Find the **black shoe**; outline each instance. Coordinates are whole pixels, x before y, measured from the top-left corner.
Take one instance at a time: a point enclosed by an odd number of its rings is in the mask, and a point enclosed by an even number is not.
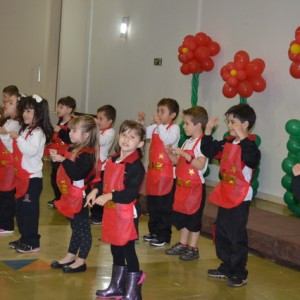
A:
[[[48,201],[48,206],[53,208],[57,208],[56,207],[54,203],[54,201],[58,201],[55,199]]]
[[[157,238],[157,235],[156,234],[148,233],[148,234],[143,236],[143,239],[148,242],[149,242],[153,239]]]
[[[16,249],[17,246],[21,244],[21,240],[19,239],[20,240],[13,241],[8,243],[9,247],[13,249]]]
[[[54,269],[61,269],[65,266],[71,265],[71,264],[75,262],[74,259],[73,261],[66,263],[61,264],[57,261],[53,261],[51,264],[51,268]]]
[[[247,281],[247,278],[244,279],[236,277],[230,277],[228,283],[226,284],[230,287],[241,287],[245,285],[246,285]]]
[[[102,223],[102,221],[94,217],[90,216],[89,220],[90,224],[95,225],[101,225]]]
[[[156,238],[149,241],[150,245],[158,247],[163,247],[165,245],[171,243],[166,241],[165,241],[157,239],[158,238]]]
[[[16,244],[15,250],[20,253],[35,253],[40,251],[40,247],[34,247],[28,244],[22,243],[22,242],[17,245]]]
[[[218,269],[209,269],[208,271],[208,275],[210,278],[221,279],[228,279],[228,276],[224,273]]]
[[[86,264],[84,263],[85,264],[78,266],[80,267],[74,268],[73,268],[69,266],[64,266],[62,269],[63,272],[66,273],[75,273],[82,272],[86,271]]]

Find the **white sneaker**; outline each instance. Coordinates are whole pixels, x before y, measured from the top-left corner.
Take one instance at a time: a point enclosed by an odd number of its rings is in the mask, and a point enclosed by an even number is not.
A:
[[[14,233],[14,230],[10,230],[0,229],[0,234],[10,234]]]

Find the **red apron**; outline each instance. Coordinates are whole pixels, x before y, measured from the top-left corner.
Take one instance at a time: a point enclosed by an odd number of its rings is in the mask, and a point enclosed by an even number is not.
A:
[[[215,204],[224,208],[232,208],[237,206],[241,204],[244,200],[247,194],[250,187],[250,183],[246,181],[244,176],[242,172],[244,165],[241,159],[241,147],[238,145],[229,143],[225,143],[224,148],[221,159],[220,168],[221,182],[217,185],[209,196],[209,201]]]
[[[18,147],[16,139],[13,139],[13,147],[14,167],[15,175],[16,195],[16,199],[20,198],[25,195],[28,189],[30,178],[31,173],[30,173],[26,170],[22,168],[22,161],[23,155],[19,148]],[[33,129],[27,133],[27,134],[25,138],[26,139]]]
[[[176,187],[173,206],[173,210],[182,213],[190,215],[195,213],[200,207],[202,198],[202,183],[201,179],[199,175],[199,170],[187,163],[183,156],[180,156],[177,163],[176,170]],[[192,150],[183,150],[187,153],[194,156],[194,149],[198,144],[202,137],[202,134],[195,143]]]
[[[45,147],[44,154],[46,156],[50,156],[49,150],[52,149],[57,150],[57,154],[64,155],[67,151],[70,146],[69,144],[65,144],[58,136],[58,132],[54,132],[50,143]]]
[[[102,233],[101,240],[107,243],[118,246],[124,246],[129,241],[137,239],[138,237],[134,223],[134,207],[135,201],[128,204],[124,204],[116,203],[111,200],[104,205],[104,210],[102,222]],[[115,163],[108,159],[106,166],[104,174],[103,185],[103,194],[109,193],[115,190],[120,191],[124,189],[124,181],[125,163]],[[138,154],[136,153],[136,154],[138,158]]]
[[[83,192],[87,186],[80,188],[72,184],[72,180],[70,178],[66,173],[64,168],[61,163],[58,169],[56,179],[57,185],[61,193],[61,197],[59,201],[55,201],[55,205],[57,209],[61,214],[65,216],[73,219],[75,214],[80,212],[82,208],[83,202]],[[79,154],[80,153],[73,153],[67,151],[64,156],[68,159],[75,161]],[[81,151],[91,152],[88,149],[82,150]]]
[[[173,165],[166,152],[165,147],[158,134],[153,132],[149,152],[149,162],[147,174],[146,179],[146,194],[149,195],[160,196],[165,195],[171,192],[173,184],[174,179],[173,172]]]
[[[9,152],[2,142],[2,140],[0,140],[0,191],[10,191],[14,189],[15,187],[15,181],[14,166],[13,162],[14,162],[13,158],[13,154]]]

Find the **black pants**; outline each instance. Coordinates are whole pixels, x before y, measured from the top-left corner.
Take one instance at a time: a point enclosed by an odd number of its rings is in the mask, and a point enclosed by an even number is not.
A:
[[[111,251],[113,258],[113,264],[117,266],[126,266],[127,264],[128,272],[138,272],[140,271],[139,267],[139,263],[135,248],[135,242],[133,241],[129,241],[126,245],[122,246],[119,246],[111,245]]]
[[[88,214],[88,208],[83,208],[79,213],[74,215],[74,219],[69,219],[72,231],[71,239],[69,245],[68,252],[78,256],[79,258],[86,259],[88,255],[91,248],[92,242],[91,226],[89,221]]]
[[[148,227],[150,233],[157,235],[158,240],[168,242],[170,242],[171,238],[172,230],[171,231],[172,225],[172,207],[174,199],[175,185],[175,179],[174,181],[172,189],[170,193],[162,196],[157,196],[147,195],[147,209],[149,214],[149,218]]]
[[[15,195],[15,189],[11,191],[0,191],[0,229],[4,229],[6,230],[13,231],[14,229],[14,219],[16,206]]]
[[[103,212],[103,206],[98,205],[94,205],[90,210],[91,215],[89,216],[92,218],[98,221],[102,222]],[[104,176],[104,171],[101,171],[100,177],[102,181]],[[98,194],[102,194],[102,190],[99,190]],[[101,187],[102,189],[102,184]]]
[[[248,274],[246,266],[248,255],[248,237],[246,227],[248,219],[250,201],[244,201],[243,203],[236,207],[229,209],[219,207],[216,222],[216,252],[218,257],[222,262],[219,268],[219,270],[231,277],[232,276],[242,279],[246,279]]]
[[[38,248],[40,245],[40,235],[38,234],[39,216],[39,201],[41,192],[43,187],[42,178],[31,178],[29,184],[28,190],[24,196],[16,200],[16,218],[18,227],[22,242],[31,246],[34,248]]]
[[[53,189],[56,201],[57,200],[59,200],[61,196],[61,194],[56,182],[57,172],[58,168],[60,165],[60,163],[58,162],[53,162],[51,161],[52,168],[51,177],[50,175],[51,181],[51,185]]]

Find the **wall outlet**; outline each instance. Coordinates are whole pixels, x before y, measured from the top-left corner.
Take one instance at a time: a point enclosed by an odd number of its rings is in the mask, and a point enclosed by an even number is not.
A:
[[[154,66],[162,66],[162,58],[154,58]]]

